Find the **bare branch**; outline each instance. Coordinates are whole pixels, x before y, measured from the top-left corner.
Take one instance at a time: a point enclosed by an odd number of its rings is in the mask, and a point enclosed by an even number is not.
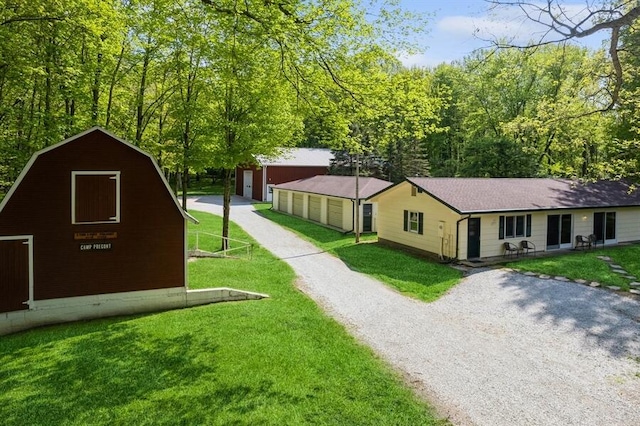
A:
[[[619,103],[620,92],[623,84],[623,71],[619,56],[621,50],[620,31],[631,25],[640,18],[640,6],[636,0],[625,0],[610,8],[590,9],[591,5],[587,3],[584,10],[586,14],[580,20],[567,14],[566,9],[562,7],[558,0],[546,0],[546,4],[542,5],[526,1],[516,0],[486,0],[492,7],[505,6],[518,7],[527,19],[547,29],[537,42],[525,45],[521,45],[492,41],[496,47],[525,49],[564,42],[574,39],[580,39],[602,31],[611,31],[611,39],[608,50],[614,72],[612,76],[613,88],[609,93],[610,97],[610,103],[600,111],[610,110]],[[559,36],[554,39],[548,40],[550,34],[555,34]]]

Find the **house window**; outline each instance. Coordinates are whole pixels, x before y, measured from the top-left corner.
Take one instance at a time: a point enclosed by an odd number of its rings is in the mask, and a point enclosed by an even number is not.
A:
[[[71,177],[71,219],[73,224],[117,223],[120,222],[120,172],[116,171],[73,171]]]
[[[526,215],[500,216],[499,219],[499,239],[529,237],[531,236],[532,220],[531,213]]]
[[[424,216],[423,213],[419,212],[404,210],[404,231],[415,233],[422,235],[424,226],[423,224],[424,220]]]
[[[415,186],[411,186],[411,196],[416,196],[417,194],[417,188]]]

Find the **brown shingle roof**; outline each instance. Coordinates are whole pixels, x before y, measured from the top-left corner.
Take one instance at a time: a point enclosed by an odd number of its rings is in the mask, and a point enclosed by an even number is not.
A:
[[[278,189],[305,192],[342,198],[355,199],[355,177],[351,176],[318,175],[310,178],[302,179],[281,184],[274,186]],[[360,198],[364,199],[391,186],[393,183],[370,177],[359,177],[359,194]]]
[[[629,184],[623,181],[602,181],[587,183],[562,179],[538,178],[407,178],[408,181],[460,213],[470,213],[504,211],[544,210],[578,208],[596,208],[630,206],[640,206],[640,191],[629,192]]]

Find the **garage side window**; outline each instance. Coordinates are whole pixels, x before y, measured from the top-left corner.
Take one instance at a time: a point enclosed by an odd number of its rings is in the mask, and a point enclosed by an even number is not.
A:
[[[75,224],[116,223],[120,222],[120,172],[116,171],[73,171],[71,178],[71,205],[72,223]]]
[[[422,212],[416,212],[412,211],[404,210],[404,231],[421,234],[422,236],[424,227],[424,216]]]

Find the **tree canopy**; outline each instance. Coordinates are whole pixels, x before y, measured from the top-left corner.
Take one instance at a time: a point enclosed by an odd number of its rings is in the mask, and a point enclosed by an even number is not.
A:
[[[359,0],[129,0],[125,1],[75,0],[19,0],[0,5],[0,191],[6,190],[35,151],[95,125],[103,126],[153,154],[164,172],[182,187],[189,185],[189,175],[213,168],[221,169],[229,192],[235,166],[252,162],[256,155],[272,155],[285,146],[326,146],[337,151],[336,173],[351,173],[356,152],[368,174],[398,181],[408,176],[557,176],[593,179],[634,175],[638,168],[640,81],[638,77],[638,2],[587,2],[581,19],[563,12],[563,1],[536,2],[492,0],[495,5],[519,8],[559,37],[534,41],[531,45],[495,50],[481,50],[455,63],[431,68],[405,68],[396,57],[411,49],[405,34],[429,30],[428,19],[401,11],[394,0],[380,2],[374,17]],[[610,48],[597,51],[579,48],[565,41],[596,31],[611,31]]]

